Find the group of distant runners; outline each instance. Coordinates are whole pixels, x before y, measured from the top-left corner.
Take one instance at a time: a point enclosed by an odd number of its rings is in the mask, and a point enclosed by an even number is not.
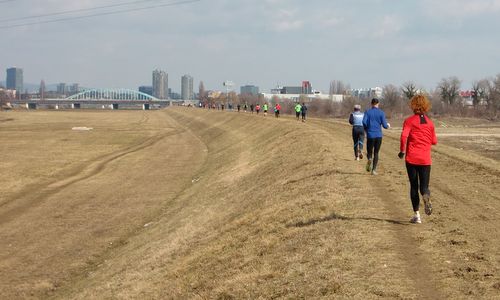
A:
[[[405,158],[407,172],[410,183],[410,196],[414,213],[410,222],[418,224],[422,223],[419,211],[420,201],[419,191],[422,196],[426,214],[431,216],[432,208],[429,185],[431,166],[431,146],[437,144],[437,139],[434,124],[426,114],[430,110],[431,104],[425,95],[415,95],[410,102],[410,106],[414,114],[406,119],[403,124],[403,128],[400,139],[400,150],[398,156],[401,159]],[[362,153],[365,133],[366,133],[366,152],[367,158],[366,171],[373,175],[377,175],[377,168],[379,156],[379,152],[382,144],[382,127],[386,129],[390,129],[390,124],[386,121],[385,114],[379,107],[379,100],[375,98],[371,100],[371,108],[363,113],[360,105],[354,105],[354,111],[350,114],[349,122],[352,126],[352,134],[354,145],[354,149],[355,159],[358,161],[364,157]]]
[[[242,107],[244,112],[247,112],[248,107],[253,115],[254,110],[258,115],[262,109],[264,116],[267,116],[269,109],[268,103],[264,103],[261,107],[260,103],[255,105],[251,104],[249,105],[245,103],[243,106],[241,104],[237,104],[237,112],[241,112]],[[297,103],[294,108],[296,115],[297,121],[301,117],[302,122],[305,122],[306,118],[307,110],[308,109],[305,103]],[[277,102],[274,107],[274,113],[276,118],[280,118],[281,105]],[[224,110],[224,104],[219,105],[214,104],[213,103],[211,107],[207,106],[208,108]],[[229,108],[232,109],[232,107]]]

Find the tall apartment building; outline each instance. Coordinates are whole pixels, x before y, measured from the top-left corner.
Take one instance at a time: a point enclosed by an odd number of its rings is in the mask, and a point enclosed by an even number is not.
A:
[[[18,96],[19,98],[23,91],[23,69],[15,67],[14,67],[7,69],[6,86],[7,89],[16,90],[17,98]]]
[[[159,70],[155,70],[153,71],[152,82],[153,92],[153,96],[159,99],[168,99],[168,75],[166,72]]]
[[[194,78],[189,75],[185,75],[181,77],[181,96],[182,100],[193,100],[194,98],[193,83],[193,79]]]
[[[67,87],[66,83],[59,83],[57,86],[57,93],[60,95],[66,95],[67,93]]]

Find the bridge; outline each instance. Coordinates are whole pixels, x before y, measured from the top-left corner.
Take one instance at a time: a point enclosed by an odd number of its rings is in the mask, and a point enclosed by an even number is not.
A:
[[[173,105],[171,100],[161,99],[152,96],[135,90],[118,88],[119,89],[87,89],[81,92],[65,98],[36,98],[12,101],[12,103],[20,105],[26,105],[26,108],[31,109],[36,109],[40,106],[44,106],[57,109],[64,108],[70,108],[74,109],[85,108],[100,108],[119,109],[119,107],[125,107],[129,108],[140,107],[145,110]]]

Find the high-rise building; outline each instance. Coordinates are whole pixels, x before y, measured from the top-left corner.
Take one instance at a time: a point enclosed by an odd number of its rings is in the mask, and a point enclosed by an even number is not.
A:
[[[193,77],[192,77],[189,75],[183,75],[181,79],[181,96],[182,100],[193,100],[194,98],[193,85]]]
[[[245,85],[240,87],[240,94],[245,95],[243,94],[252,95],[258,95],[259,93],[259,87],[252,85]]]
[[[44,101],[45,97],[46,88],[44,80],[41,80],[40,86],[39,89],[39,94],[40,94],[39,96],[42,101],[43,99]]]
[[[61,95],[65,95],[67,92],[67,90],[66,83],[59,83],[57,86],[57,93]]]
[[[23,69],[15,67],[14,67],[7,69],[6,86],[7,89],[17,90],[16,91],[19,98],[23,91]]]
[[[153,96],[159,99],[168,99],[168,75],[166,72],[159,70],[154,70],[153,73],[152,88],[153,86]]]

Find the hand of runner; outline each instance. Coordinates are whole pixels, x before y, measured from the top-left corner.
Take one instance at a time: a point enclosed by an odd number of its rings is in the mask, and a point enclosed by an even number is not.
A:
[[[403,152],[399,152],[398,157],[401,159],[403,159],[405,155],[405,153]]]

